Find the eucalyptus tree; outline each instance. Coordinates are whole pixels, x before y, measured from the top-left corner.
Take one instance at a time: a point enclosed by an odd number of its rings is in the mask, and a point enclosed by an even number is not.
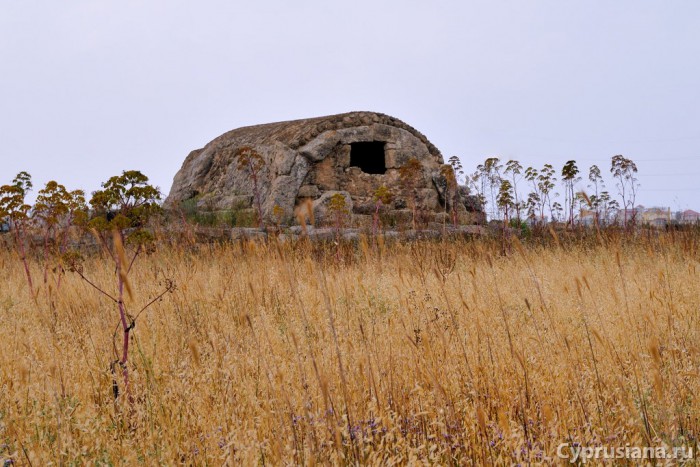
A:
[[[527,200],[525,204],[527,212],[527,215],[531,222],[536,222],[537,218],[538,208],[540,204],[540,199],[538,194],[534,192],[530,192],[528,196]]]
[[[589,170],[588,179],[593,184],[588,186],[594,189],[594,193],[590,197],[591,205],[595,212],[595,219],[596,225],[600,225],[601,203],[602,203],[600,190],[605,188],[604,182],[602,177],[600,168],[596,165],[592,165]]]
[[[453,224],[457,227],[457,204],[459,201],[460,192],[462,184],[462,182],[465,178],[465,174],[463,166],[460,160],[457,156],[451,156],[448,161],[452,167],[454,176],[454,182],[456,183],[454,199],[453,200]],[[481,198],[480,201],[484,201]]]
[[[615,199],[610,199],[607,204],[607,208],[606,210],[610,219],[616,222],[619,217],[619,212],[621,209],[620,203]]]
[[[562,168],[561,176],[566,190],[565,204],[568,209],[569,218],[568,222],[573,228],[574,218],[575,193],[574,188],[575,184],[581,180],[578,176],[579,170],[574,160],[568,160]]]
[[[532,219],[536,219],[538,211],[542,222],[544,217],[543,204],[543,198],[538,181],[540,174],[538,170],[532,167],[528,167],[525,171],[525,179],[531,184],[532,190],[528,196],[527,202],[528,210],[528,214]]]
[[[458,156],[453,156],[448,159],[448,163],[453,167],[455,178],[458,184],[462,183],[462,180],[465,175],[464,171],[463,166]]]
[[[497,201],[500,210],[503,214],[504,225],[508,223],[509,219],[509,209],[514,205],[513,187],[509,180],[503,179],[500,186]]]
[[[545,164],[537,177],[537,185],[541,194],[542,218],[544,218],[544,207],[546,206],[549,208],[550,214],[553,218],[552,202],[552,198],[556,196],[556,195],[553,191],[556,185],[556,172],[551,164]]]
[[[637,190],[639,186],[636,174],[638,171],[636,164],[631,160],[621,155],[614,155],[611,160],[611,165],[610,172],[617,181],[618,191],[622,200],[623,217],[625,226],[628,226],[628,211],[633,210],[635,203]],[[631,222],[634,224],[636,218],[633,211]]]
[[[479,205],[480,205],[482,210],[486,213],[486,208],[487,200],[485,194],[486,193],[485,186],[486,182],[481,173],[479,169],[478,169],[467,177],[467,182],[469,187],[474,193]]]
[[[493,210],[492,213],[492,217],[496,215],[498,210],[497,201],[498,192],[500,188],[501,180],[501,172],[504,166],[500,163],[500,159],[496,157],[489,157],[484,162],[484,163],[477,166],[477,171],[480,175],[483,188],[487,187],[490,195],[490,204]]]
[[[514,198],[513,205],[515,209],[518,222],[520,222],[521,218],[521,214],[522,204],[519,198],[517,183],[522,179],[523,168],[521,164],[516,160],[509,160],[506,164],[504,173],[511,176],[513,196]]]
[[[598,204],[600,212],[600,216],[604,225],[607,225],[610,221],[610,212],[612,199],[608,191],[601,191],[598,200]]]
[[[551,213],[552,221],[555,222],[559,222],[561,218],[561,216],[564,211],[564,209],[561,204],[557,201],[555,201],[552,205],[551,209]]]

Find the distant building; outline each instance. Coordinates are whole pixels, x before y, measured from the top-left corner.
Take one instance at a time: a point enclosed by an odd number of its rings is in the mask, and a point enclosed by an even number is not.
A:
[[[677,220],[681,223],[696,223],[700,222],[700,213],[689,209],[690,210],[681,211],[677,213]]]
[[[638,217],[638,221],[643,224],[650,225],[661,228],[666,226],[671,223],[672,217],[670,208],[662,207],[652,207],[643,210],[641,213],[641,217]]]
[[[617,210],[614,216],[614,222],[621,224],[628,223],[628,224],[633,223],[637,224],[643,222],[643,218],[642,217],[645,210],[644,206],[638,205],[637,207],[621,209]]]

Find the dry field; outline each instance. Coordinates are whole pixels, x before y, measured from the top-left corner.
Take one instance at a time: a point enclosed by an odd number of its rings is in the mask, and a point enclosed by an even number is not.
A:
[[[361,242],[359,246],[246,244],[188,247],[164,246],[137,261],[129,276],[134,295],[126,302],[132,316],[171,279],[178,287],[139,316],[131,340],[130,360],[132,404],[123,395],[114,400],[110,368],[120,336],[112,337],[119,318],[114,304],[73,273],[67,273],[58,289],[41,286],[36,304],[32,301],[17,253],[0,250],[0,460],[12,459],[17,465],[75,464],[184,465],[374,464],[409,463],[466,464],[555,463],[559,443],[580,443],[587,446],[695,446],[700,424],[700,333],[700,256],[697,237],[664,237],[623,241],[614,238],[600,244],[541,247],[514,246],[507,256],[487,241],[401,244],[379,248]],[[84,275],[111,291],[115,286],[114,264],[97,255],[85,259]],[[36,283],[43,282],[36,258],[31,262]]]

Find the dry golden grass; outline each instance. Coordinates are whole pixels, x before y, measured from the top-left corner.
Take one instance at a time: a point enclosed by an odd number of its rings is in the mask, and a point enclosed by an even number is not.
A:
[[[117,308],[74,274],[67,274],[58,293],[40,292],[37,307],[28,293],[21,263],[13,252],[0,251],[3,279],[0,283],[0,458],[36,465],[59,463],[243,465],[293,463],[437,463],[480,464],[552,461],[561,442],[577,442],[587,445],[694,445],[699,426],[700,404],[694,399],[700,388],[700,275],[696,242],[661,237],[623,246],[515,248],[505,257],[485,242],[414,243],[376,250],[365,243],[342,249],[341,265],[334,247],[245,244],[191,248],[164,247],[137,262],[129,275],[134,297],[126,303],[132,314],[160,290],[165,279],[174,279],[178,288],[140,315],[133,333],[130,360],[134,404],[112,397],[113,332],[118,321]],[[113,263],[94,255],[84,262],[85,275],[108,288],[115,283]]]

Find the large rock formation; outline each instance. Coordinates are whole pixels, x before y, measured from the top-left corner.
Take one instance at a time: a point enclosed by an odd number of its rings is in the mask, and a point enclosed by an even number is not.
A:
[[[236,152],[243,147],[251,147],[263,157],[264,165],[259,174],[259,192],[263,213],[269,219],[276,217],[286,221],[292,221],[295,205],[309,198],[316,206],[323,206],[325,200],[337,192],[349,199],[348,207],[355,215],[370,214],[374,209],[373,195],[382,184],[393,192],[394,198],[390,210],[403,211],[410,205],[407,196],[416,196],[420,210],[433,216],[445,211],[445,202],[450,207],[454,197],[446,195],[446,183],[441,171],[444,161],[438,149],[416,130],[396,118],[373,112],[353,112],[337,115],[239,128],[223,134],[202,148],[191,152],[176,175],[165,206],[173,208],[186,201],[196,203],[197,209],[214,211],[250,209],[254,206],[254,190],[250,173],[238,168]],[[413,158],[420,162],[421,171],[417,174],[414,190],[409,194],[400,188],[400,168]],[[459,201],[458,210],[464,215],[464,205]]]

